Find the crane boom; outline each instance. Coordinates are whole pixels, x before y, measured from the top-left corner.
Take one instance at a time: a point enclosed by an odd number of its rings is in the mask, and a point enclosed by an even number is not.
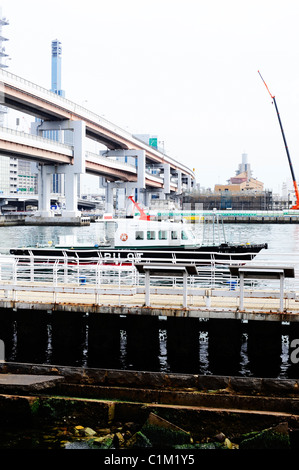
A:
[[[150,217],[150,215],[147,215],[145,212],[133,198],[132,196],[128,196],[128,200],[129,198],[140,213],[140,220],[151,220]]]
[[[291,209],[299,209],[299,192],[298,187],[295,176],[292,163],[289,152],[284,132],[281,120],[276,101],[275,96],[270,93],[269,89],[264,80],[260,72],[258,71],[259,74],[266,88],[270,95],[273,100],[275,107],[279,123],[284,143],[286,151],[290,169],[292,177],[295,193],[296,198],[296,202],[294,206],[291,207]]]

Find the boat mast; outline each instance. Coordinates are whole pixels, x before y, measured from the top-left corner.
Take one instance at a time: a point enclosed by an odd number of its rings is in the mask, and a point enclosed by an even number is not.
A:
[[[259,71],[258,72],[262,80],[266,87],[266,88],[270,95],[273,100],[275,107],[278,119],[282,134],[286,151],[290,168],[293,181],[296,199],[296,204],[290,208],[293,209],[299,209],[299,192],[298,187],[295,176],[291,160],[286,140],[284,132],[279,113],[275,97],[270,93],[269,89]]]

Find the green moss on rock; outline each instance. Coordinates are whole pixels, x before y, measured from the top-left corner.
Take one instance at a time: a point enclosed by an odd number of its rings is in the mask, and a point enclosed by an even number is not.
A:
[[[241,441],[239,448],[242,449],[290,449],[290,443],[288,435],[275,432],[273,429],[266,429],[261,432],[256,434]]]

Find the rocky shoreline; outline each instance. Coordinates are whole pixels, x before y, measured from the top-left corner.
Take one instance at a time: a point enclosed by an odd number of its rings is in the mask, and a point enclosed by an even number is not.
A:
[[[26,427],[16,432],[16,429],[0,429],[1,442],[0,449],[56,449],[77,450],[81,449],[96,450],[140,450],[144,449],[151,450],[163,449],[167,451],[177,452],[188,450],[198,451],[203,450],[298,450],[299,440],[299,431],[289,427],[288,423],[284,422],[272,427],[258,431],[249,431],[248,433],[226,436],[222,431],[213,436],[207,436],[198,441],[191,431],[186,431],[167,421],[152,412],[146,421],[141,425],[135,422],[115,423],[109,427],[104,428],[98,427],[92,428],[88,426],[79,425],[71,426],[67,424],[63,426],[44,427],[43,429],[29,431]]]
[[[213,449],[243,450],[260,449],[299,449],[299,397],[297,380],[263,379],[214,376],[202,376],[99,369],[91,369],[9,363],[2,363],[0,369],[3,378],[0,390],[0,448],[19,449],[23,448],[46,449],[104,449],[108,450],[165,449],[173,451]]]

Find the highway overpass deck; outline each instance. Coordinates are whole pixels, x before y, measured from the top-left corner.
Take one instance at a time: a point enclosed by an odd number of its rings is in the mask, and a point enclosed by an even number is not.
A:
[[[0,79],[2,87],[4,105],[29,114],[46,121],[61,120],[83,120],[86,125],[86,136],[104,144],[110,149],[128,149],[145,150],[148,162],[165,163],[169,163],[171,168],[179,171],[193,179],[195,178],[194,172],[183,164],[148,145],[123,129],[100,116],[73,102],[62,97],[23,78],[1,69],[0,70]]]
[[[2,155],[47,163],[48,164],[72,164],[73,160],[73,146],[61,143],[57,141],[26,133],[17,131],[11,129],[0,127],[0,151]],[[97,176],[104,176],[113,181],[119,180],[128,181],[135,181],[137,178],[137,170],[135,166],[125,163],[87,151],[85,158],[85,163],[86,173],[93,174]],[[155,187],[162,187],[163,183],[163,179],[146,171],[146,184]],[[171,185],[173,190],[177,187],[173,181]]]

